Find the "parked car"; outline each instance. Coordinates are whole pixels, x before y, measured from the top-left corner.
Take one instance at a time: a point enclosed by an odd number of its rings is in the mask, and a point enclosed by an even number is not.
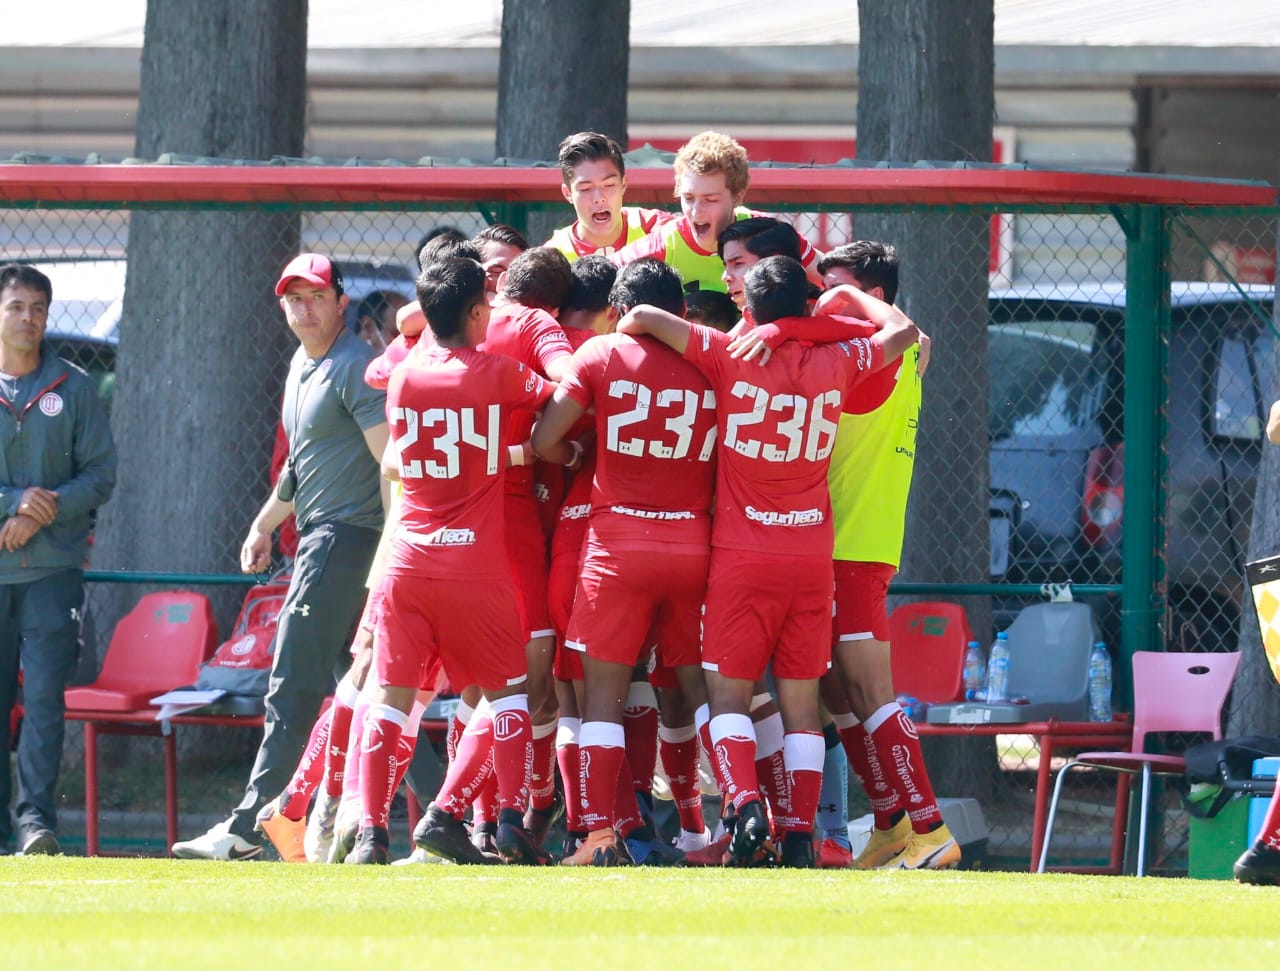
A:
[[[992,577],[1023,583],[1054,581],[1119,583],[1124,489],[1124,287],[1117,284],[1085,284],[1068,293],[1048,286],[993,291],[989,329]],[[1182,649],[1225,650],[1235,643],[1255,481],[1267,412],[1276,390],[1271,388],[1273,288],[1213,283],[1176,284],[1172,292],[1169,355],[1170,393],[1167,419],[1169,644]],[[1118,597],[1095,602],[1108,640],[1118,639]],[[999,604],[996,622],[1008,621],[1016,606]]]

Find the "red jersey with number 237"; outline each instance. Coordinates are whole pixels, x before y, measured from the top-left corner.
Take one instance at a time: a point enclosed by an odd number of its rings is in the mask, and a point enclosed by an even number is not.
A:
[[[671,350],[652,338],[614,334],[591,339],[575,353],[570,372],[561,383],[561,391],[586,410],[594,407],[597,434],[595,475],[592,497],[591,528],[612,553],[625,549],[660,549],[684,545],[704,552],[709,542],[709,513],[713,486],[716,432],[715,397],[705,377]]]
[[[720,441],[712,546],[774,554],[830,557],[834,541],[827,481],[827,472],[846,389],[860,376],[864,377],[883,367],[883,349],[866,338],[815,347],[790,340],[776,349],[767,365],[735,360],[728,353],[729,336],[694,323],[684,356],[708,377],[716,395]]]
[[[507,434],[513,412],[537,410],[548,400],[553,386],[532,370],[511,359],[466,348],[417,347],[393,373],[386,396],[390,433],[399,455],[403,494],[400,521],[387,572],[447,578],[503,578],[508,572],[504,535],[503,489]]]

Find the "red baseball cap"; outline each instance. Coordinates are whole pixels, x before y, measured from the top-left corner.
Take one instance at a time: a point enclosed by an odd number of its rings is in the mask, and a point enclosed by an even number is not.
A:
[[[290,283],[297,278],[320,287],[333,287],[336,293],[341,295],[343,282],[341,274],[337,267],[325,256],[313,253],[303,253],[292,259],[284,269],[275,287],[275,294],[282,297]]]

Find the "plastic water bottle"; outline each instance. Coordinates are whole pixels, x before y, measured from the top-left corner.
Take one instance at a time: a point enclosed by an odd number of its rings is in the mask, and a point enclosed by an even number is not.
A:
[[[1091,722],[1108,722],[1112,720],[1112,663],[1104,642],[1100,642],[1094,644],[1090,657],[1088,671],[1089,718]]]
[[[976,641],[970,641],[965,652],[963,669],[964,689],[964,696],[966,700],[976,700],[979,694],[984,691],[986,680],[986,661],[980,644]]]
[[[989,653],[987,665],[987,680],[986,701],[998,703],[1008,701],[1008,683],[1010,658],[1007,632],[998,633]]]

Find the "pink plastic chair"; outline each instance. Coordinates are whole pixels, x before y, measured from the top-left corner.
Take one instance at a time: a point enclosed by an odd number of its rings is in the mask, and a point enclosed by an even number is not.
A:
[[[1181,755],[1154,754],[1145,752],[1147,735],[1167,732],[1210,733],[1215,740],[1222,739],[1221,712],[1241,658],[1239,653],[1135,652],[1133,659],[1134,706],[1133,729],[1133,752],[1097,751],[1080,753],[1060,769],[1053,792],[1037,872],[1046,870],[1055,817],[1065,777],[1070,769],[1080,766],[1142,776],[1137,875],[1145,875],[1147,825],[1151,775],[1185,775],[1186,761]]]

